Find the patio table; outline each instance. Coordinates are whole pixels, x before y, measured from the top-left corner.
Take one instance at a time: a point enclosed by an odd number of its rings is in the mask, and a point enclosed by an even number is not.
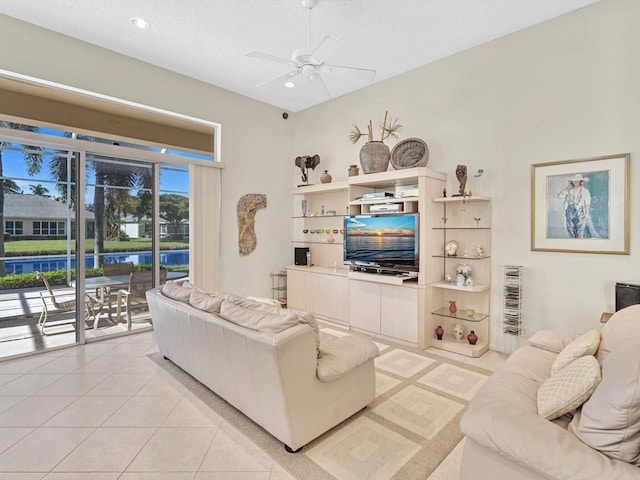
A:
[[[85,290],[89,291],[95,289],[96,293],[96,299],[97,303],[94,307],[94,331],[97,327],[99,319],[106,302],[108,307],[107,310],[108,318],[111,319],[111,308],[110,289],[129,286],[129,274],[123,275],[89,277],[85,279]],[[185,278],[189,275],[184,272],[167,271],[167,280],[175,280]],[[72,280],[69,284],[72,288],[76,286],[76,281]]]

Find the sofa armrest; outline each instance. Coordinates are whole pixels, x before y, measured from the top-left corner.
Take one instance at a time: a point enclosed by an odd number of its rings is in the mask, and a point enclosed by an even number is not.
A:
[[[377,346],[371,341],[367,339],[350,335],[347,335],[342,337],[330,338],[323,336],[320,345],[320,354],[317,364],[317,378],[323,382],[330,382],[342,377],[355,368],[378,356],[379,352]]]
[[[581,335],[578,333],[568,332],[553,330],[542,330],[539,331],[529,338],[529,344],[532,346],[555,353],[559,353],[568,345]]]

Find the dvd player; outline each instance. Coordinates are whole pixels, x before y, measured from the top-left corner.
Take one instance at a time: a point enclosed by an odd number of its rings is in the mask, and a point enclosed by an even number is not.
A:
[[[394,196],[392,193],[388,192],[373,192],[371,193],[366,193],[362,195],[362,199],[365,200],[379,199],[382,198],[392,197]]]

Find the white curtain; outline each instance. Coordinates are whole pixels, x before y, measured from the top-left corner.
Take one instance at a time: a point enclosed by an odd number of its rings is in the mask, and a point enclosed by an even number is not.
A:
[[[220,166],[212,166],[190,165],[190,264],[189,269],[191,282],[198,287],[211,291],[219,289],[219,266],[221,233],[220,232]]]

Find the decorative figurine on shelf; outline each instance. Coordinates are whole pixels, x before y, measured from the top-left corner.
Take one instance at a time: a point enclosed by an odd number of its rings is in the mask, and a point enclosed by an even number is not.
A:
[[[457,256],[457,251],[459,247],[458,241],[452,240],[450,241],[449,241],[445,247],[445,254],[450,257],[453,256]]]
[[[476,257],[481,257],[483,256],[485,251],[483,247],[480,245],[476,245],[475,248]]]
[[[448,197],[447,196],[447,191],[445,187],[442,192],[443,199],[444,198]]]
[[[306,199],[302,199],[304,200],[301,200],[301,204],[302,216],[305,217],[307,216],[307,211],[308,213],[307,206],[308,208],[308,203]]]
[[[300,168],[301,172],[301,177],[303,184],[297,186],[304,186],[309,185],[308,180],[308,169],[314,170],[316,166],[320,164],[320,156],[316,154],[312,156],[310,155],[299,156],[295,158],[295,165]]]
[[[467,316],[469,317],[473,317],[475,314],[475,310],[472,308],[468,308],[467,311]]]
[[[467,180],[467,165],[458,165],[455,172],[457,180],[458,180],[460,185],[459,189],[459,193],[453,195],[453,197],[464,196],[465,192],[465,188]]]
[[[476,222],[476,228],[479,228],[479,224],[481,219],[481,217],[474,217],[474,221]]]
[[[470,345],[476,345],[478,338],[476,334],[475,334],[473,330],[471,330],[471,332],[467,335],[467,339]]]
[[[455,326],[454,324],[453,330],[454,336],[458,341],[462,339],[464,334],[464,329],[462,325],[458,324],[456,324]]]
[[[442,326],[438,325],[435,331],[437,338],[437,340],[442,340],[444,332]]]
[[[449,308],[450,313],[455,314],[457,311],[456,301],[454,300],[450,300],[449,303],[450,303]]]

